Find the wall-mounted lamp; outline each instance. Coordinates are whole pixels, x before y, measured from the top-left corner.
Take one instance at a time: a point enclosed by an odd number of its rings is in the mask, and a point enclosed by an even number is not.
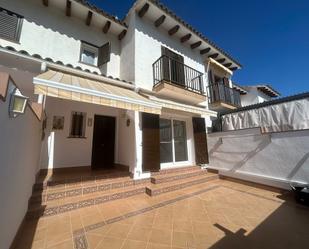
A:
[[[11,95],[9,109],[9,113],[10,117],[14,117],[14,118],[21,114],[24,114],[25,112],[26,106],[28,99],[29,98],[23,95],[22,95],[18,88],[16,88],[12,91]]]

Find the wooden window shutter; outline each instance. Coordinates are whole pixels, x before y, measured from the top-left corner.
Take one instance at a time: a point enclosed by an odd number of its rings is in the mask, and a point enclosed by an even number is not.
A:
[[[208,74],[209,78],[209,84],[211,84],[211,85],[215,83],[214,75],[213,74],[212,70],[209,70]]]
[[[0,8],[0,37],[10,40],[15,41],[19,41],[19,40],[21,29],[23,18],[20,16],[14,13],[9,11],[2,8]]]
[[[168,57],[169,57],[168,52],[166,47],[162,46],[161,47],[161,53],[163,57],[162,59],[161,68],[162,80],[169,81],[170,81],[170,72],[169,74],[170,61]]]
[[[110,61],[110,49],[111,47],[110,42],[109,42],[105,43],[105,44],[98,48],[98,62],[97,64],[99,67]]]
[[[198,117],[194,117],[192,118],[193,126],[194,137],[195,151],[195,156],[196,164],[205,164],[209,163],[208,152],[206,131],[205,120],[206,119]]]
[[[158,171],[160,168],[160,134],[159,119],[159,115],[146,113],[142,113],[142,167],[143,171]]]
[[[163,58],[163,72],[164,80],[172,81],[174,83],[181,85],[185,85],[185,81],[184,62],[184,58],[182,55],[178,54],[167,48],[161,45],[161,49],[162,55],[168,56]]]

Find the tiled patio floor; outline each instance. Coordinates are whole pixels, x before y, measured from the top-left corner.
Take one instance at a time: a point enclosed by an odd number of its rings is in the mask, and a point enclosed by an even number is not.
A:
[[[295,204],[293,200],[277,192],[225,180],[216,180],[162,195],[152,197],[142,194],[125,199],[79,209],[66,213],[27,222],[17,248],[57,248],[98,249],[102,248],[111,249],[117,248],[128,249],[159,249],[172,248],[187,249],[222,248],[290,248],[308,248],[309,242],[309,208]]]

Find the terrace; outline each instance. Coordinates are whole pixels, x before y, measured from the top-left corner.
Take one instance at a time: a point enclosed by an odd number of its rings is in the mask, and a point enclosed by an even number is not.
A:
[[[100,248],[119,249],[158,248],[163,249],[180,248],[185,249],[216,248],[304,248],[309,242],[307,234],[309,208],[296,204],[291,197],[290,192],[251,183],[234,181],[225,178],[215,180],[155,196],[149,196],[143,193],[121,199],[115,199],[101,203],[95,201],[90,205],[43,216],[38,218],[28,218],[16,241],[15,248],[63,248],[88,249]],[[84,172],[84,182],[88,185],[96,182],[95,176]],[[61,176],[54,176],[53,179],[68,179],[68,174]],[[51,192],[59,191],[63,186],[53,186]],[[120,181],[115,178],[105,179],[108,183]],[[91,198],[98,200],[98,193],[90,194]],[[166,172],[166,176],[176,176],[176,172]],[[152,183],[143,181],[140,186],[146,186]],[[66,199],[57,202],[68,203],[73,200]],[[103,181],[102,172],[97,174]],[[85,200],[83,196],[78,200]]]

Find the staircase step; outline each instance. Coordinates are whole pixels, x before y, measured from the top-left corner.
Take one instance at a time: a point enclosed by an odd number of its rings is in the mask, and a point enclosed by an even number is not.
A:
[[[49,179],[41,181],[37,181],[34,185],[33,187],[33,191],[39,191],[49,189],[62,189],[76,186],[85,185],[89,183],[97,182],[101,182],[111,180],[116,180],[120,178],[127,177],[129,176],[128,172],[118,172],[116,173],[110,173],[108,174],[83,176],[72,178],[61,179],[53,180],[54,179],[49,180]]]
[[[179,180],[175,182],[169,182],[158,184],[152,184],[146,187],[146,193],[150,196],[154,196],[169,192],[174,191],[192,186],[198,184],[210,181],[215,179],[219,179],[217,174],[212,174],[208,173],[201,176],[195,176],[190,178]]]
[[[115,179],[108,179],[100,180],[89,182],[84,185],[83,184],[72,186],[73,185],[68,185],[63,188],[58,189],[51,188],[53,189],[48,189],[40,191],[34,191],[29,201],[29,204],[42,203],[48,203],[49,201],[53,201],[58,199],[62,199],[70,197],[83,196],[99,192],[105,192],[109,190],[125,188],[132,186],[135,186],[143,184],[149,183],[149,179],[134,180],[129,177],[122,177]]]
[[[36,204],[29,205],[27,215],[28,219],[38,218],[44,216],[51,216],[55,215],[60,214],[74,210],[91,206],[113,201],[115,200],[124,199],[136,195],[145,193],[145,185],[141,184],[138,186],[127,187],[125,190],[119,191],[121,190],[111,190],[101,195],[95,194],[92,196],[83,196],[77,199],[76,197],[69,198],[63,201],[59,202],[55,201],[47,204],[46,205]]]
[[[183,172],[188,172],[201,169],[201,167],[199,166],[185,166],[187,167],[182,167],[167,169],[163,169],[157,172],[153,172],[152,171],[151,176],[153,176],[163,175],[176,173]]]
[[[157,176],[151,177],[151,183],[156,184],[175,181],[175,180],[179,180],[189,178],[201,175],[207,174],[207,170],[197,169],[196,170],[176,172],[175,174],[165,174]]]

